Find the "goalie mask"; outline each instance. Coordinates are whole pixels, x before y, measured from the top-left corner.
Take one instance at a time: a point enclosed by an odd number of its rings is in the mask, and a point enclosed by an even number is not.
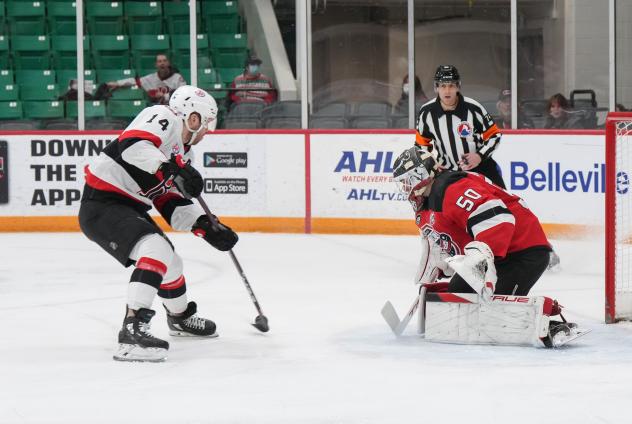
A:
[[[395,161],[393,167],[393,176],[400,192],[404,194],[416,211],[422,202],[422,197],[427,190],[429,185],[435,177],[438,168],[435,156],[429,151],[420,149],[416,147],[411,147],[400,154]]]

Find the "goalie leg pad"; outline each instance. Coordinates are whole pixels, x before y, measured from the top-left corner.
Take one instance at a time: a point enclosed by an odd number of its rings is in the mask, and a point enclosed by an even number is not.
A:
[[[479,296],[475,294],[429,293],[426,295],[425,338],[430,341],[463,344],[522,345],[542,346],[542,338],[548,334],[550,317],[544,313],[545,297],[529,297],[498,295],[492,296],[489,302],[479,302]]]

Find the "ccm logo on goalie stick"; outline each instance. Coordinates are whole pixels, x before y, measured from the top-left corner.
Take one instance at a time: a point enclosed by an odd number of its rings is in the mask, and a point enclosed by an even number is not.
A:
[[[513,296],[498,295],[494,295],[491,299],[493,301],[498,301],[516,303],[528,303],[530,298],[529,297]]]

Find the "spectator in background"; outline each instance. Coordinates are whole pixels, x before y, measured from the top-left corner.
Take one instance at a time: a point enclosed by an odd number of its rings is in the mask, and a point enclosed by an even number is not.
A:
[[[615,111],[618,112],[626,112],[628,111],[623,104],[619,103],[618,102],[615,106]]]
[[[261,103],[268,105],[276,101],[277,97],[277,93],[272,82],[271,78],[261,73],[260,69],[262,62],[257,56],[253,55],[246,60],[243,73],[235,77],[231,85],[232,90],[230,96],[232,103],[249,102],[254,102]]]
[[[396,104],[395,108],[395,112],[403,114],[407,114],[408,108],[409,96],[410,90],[410,86],[408,78],[408,75],[406,75],[403,80],[402,85],[402,93],[399,99]],[[415,75],[415,109],[417,110],[422,105],[428,101],[428,97],[424,93],[419,77]]]
[[[557,93],[550,98],[547,105],[547,111],[548,115],[543,128],[554,129],[572,129],[583,128],[581,121],[582,116],[579,114],[574,114],[569,110],[570,106],[568,101],[561,93]]]
[[[512,128],[512,111],[511,109],[512,93],[510,89],[502,89],[499,94],[498,101],[496,104],[499,119],[496,121],[499,128],[509,129]],[[518,124],[517,128],[528,129],[534,128],[534,124],[532,120],[523,116],[519,107],[518,110]]]
[[[133,78],[128,78],[116,81],[112,81],[107,83],[108,88],[114,90],[118,88],[129,87],[136,85],[147,93],[152,104],[168,104],[170,96],[177,88],[186,85],[186,81],[176,69],[172,67],[168,57],[164,54],[158,54],[156,57],[156,72],[141,77]]]

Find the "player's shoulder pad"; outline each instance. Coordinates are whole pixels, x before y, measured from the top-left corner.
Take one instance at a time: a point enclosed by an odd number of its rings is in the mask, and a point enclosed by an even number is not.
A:
[[[467,173],[460,171],[443,171],[434,180],[428,200],[428,209],[438,212],[441,212],[446,190],[453,183],[467,177]]]

